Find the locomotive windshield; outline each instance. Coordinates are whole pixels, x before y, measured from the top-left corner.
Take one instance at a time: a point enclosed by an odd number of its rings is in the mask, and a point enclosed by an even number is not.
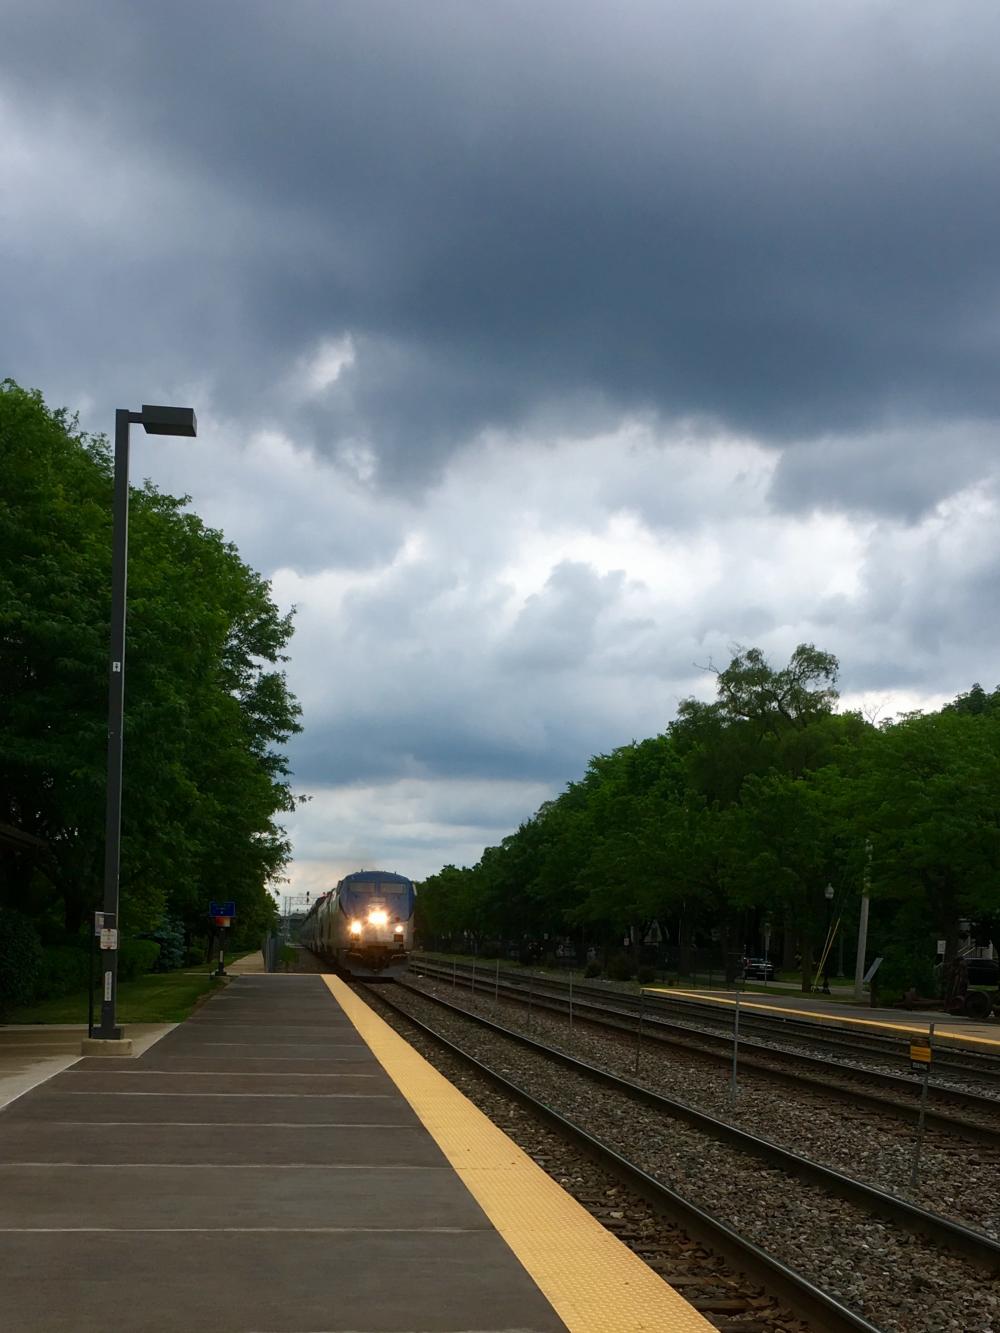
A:
[[[394,917],[405,920],[412,914],[414,899],[414,889],[410,882],[401,878],[393,880],[360,880],[346,879],[341,883],[339,895],[342,908],[346,913],[361,912],[374,901],[384,903]]]

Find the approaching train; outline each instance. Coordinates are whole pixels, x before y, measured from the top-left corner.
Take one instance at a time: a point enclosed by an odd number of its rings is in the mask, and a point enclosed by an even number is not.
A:
[[[300,942],[314,953],[336,964],[341,971],[351,976],[392,978],[405,970],[412,946],[415,891],[413,883],[402,875],[379,871],[359,871],[344,877],[332,891],[321,896],[306,916],[299,935]]]

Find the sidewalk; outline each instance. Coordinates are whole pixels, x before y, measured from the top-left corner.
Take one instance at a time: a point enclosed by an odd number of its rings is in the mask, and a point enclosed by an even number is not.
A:
[[[0,1109],[23,1094],[73,1065],[81,1058],[81,1041],[88,1031],[85,1024],[75,1025],[14,1025],[0,1026]],[[128,1024],[128,1036],[133,1039],[133,1051],[137,1057],[176,1025],[171,1023]]]
[[[265,974],[264,960],[262,952],[258,950],[257,952],[249,954],[226,966],[226,971],[234,976]]]

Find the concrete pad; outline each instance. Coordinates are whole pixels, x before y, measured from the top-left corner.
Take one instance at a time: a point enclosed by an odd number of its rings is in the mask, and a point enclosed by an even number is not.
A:
[[[564,1327],[495,1232],[478,1230],[445,1234],[439,1232],[355,1233],[129,1233],[6,1235],[0,1257],[5,1319],[19,1333],[105,1333],[116,1328],[135,1333],[191,1333],[191,1328],[210,1327],[214,1333],[301,1333],[305,1330],[363,1330],[367,1333],[489,1333],[490,1329],[528,1333],[564,1333]]]
[[[86,1033],[86,1027],[78,1025],[9,1025],[0,1028],[0,1110],[32,1089],[81,1062],[81,1033]],[[133,1056],[141,1055],[178,1025],[174,1024],[138,1024],[131,1027]],[[124,1057],[129,1067],[135,1063],[132,1057]]]
[[[27,1118],[37,1125],[47,1121],[128,1121],[139,1124],[191,1122],[220,1125],[230,1121],[257,1123],[278,1121],[289,1124],[361,1123],[384,1124],[408,1123],[413,1112],[396,1098],[382,1094],[334,1094],[288,1095],[261,1097],[250,1094],[188,1095],[128,1093],[112,1094],[52,1094],[42,1091],[12,1103],[6,1110],[0,1129],[9,1122]]]
[[[318,1019],[311,1023],[298,1020],[281,1023],[264,1023],[247,1019],[224,1019],[212,1016],[193,1023],[184,1035],[191,1039],[210,1033],[228,1032],[232,1039],[271,1041],[285,1041],[310,1040],[320,1037],[331,1041],[336,1033],[342,1041],[357,1038],[348,1022],[323,1022]]]
[[[87,1033],[86,1025],[10,1025],[0,1026],[0,1056],[14,1048],[37,1047],[56,1048],[59,1052],[68,1053],[78,1047],[81,1035]]]
[[[3,1292],[3,1323],[23,1333],[105,1333],[112,1327],[135,1333],[187,1333],[206,1322],[219,1333],[377,1333],[556,1332],[564,1327],[319,977],[241,977],[137,1059],[84,1059],[0,1112],[0,1288]]]
[[[125,1116],[111,1123],[47,1122],[0,1120],[0,1194],[4,1194],[4,1164],[65,1163],[81,1166],[76,1188],[81,1218],[103,1168],[94,1164],[106,1164],[112,1172],[122,1165],[200,1166],[255,1170],[261,1166],[324,1171],[334,1189],[339,1170],[365,1165],[373,1175],[372,1188],[393,1190],[398,1177],[409,1170],[446,1169],[445,1158],[421,1126],[404,1122],[329,1123],[289,1122],[279,1114],[266,1123],[246,1121],[235,1114],[228,1123],[132,1122]],[[266,1217],[267,1191],[260,1191],[257,1215]]]
[[[251,1093],[260,1094],[283,1093],[297,1095],[330,1093],[367,1095],[392,1093],[393,1085],[383,1072],[374,1070],[363,1073],[313,1072],[300,1074],[243,1072],[223,1074],[215,1071],[173,1073],[157,1069],[137,1069],[81,1072],[75,1067],[50,1082],[47,1091],[53,1094],[86,1092],[110,1094],[137,1092],[148,1093]]]
[[[84,1037],[80,1045],[80,1054],[84,1056],[102,1058],[129,1057],[133,1055],[133,1044],[131,1038],[98,1038]]]
[[[242,1059],[208,1054],[179,1054],[144,1062],[146,1069],[161,1072],[200,1074],[228,1074],[265,1073],[279,1075],[314,1074],[333,1073],[344,1076],[357,1075],[385,1078],[384,1072],[373,1062],[359,1054],[357,1059],[333,1059],[322,1056],[300,1057],[250,1057]],[[104,1061],[98,1066],[81,1059],[73,1068],[74,1072],[89,1072],[106,1066],[109,1070],[133,1068],[135,1061]]]
[[[233,976],[251,975],[270,975],[265,972],[263,953],[259,951],[245,956],[231,963],[226,963],[226,970]]]
[[[76,1198],[81,1168],[11,1166],[0,1170],[0,1230],[27,1228],[76,1228],[82,1225],[123,1229],[200,1226],[213,1229],[255,1223],[263,1194],[267,1200],[266,1224],[274,1228],[319,1226],[355,1228],[445,1228],[484,1229],[490,1224],[452,1172],[445,1170],[395,1174],[390,1189],[374,1188],[369,1164],[340,1169],[334,1183],[324,1172],[276,1173],[268,1166],[233,1172],[200,1164],[166,1171],[136,1166],[103,1173],[99,1182],[92,1180],[86,1219],[81,1218]]]
[[[0,1060],[0,1110],[4,1107],[42,1083],[72,1066],[79,1058],[78,1053],[52,1055],[24,1054],[18,1059],[7,1055]]]
[[[936,1040],[944,1040],[949,1047],[968,1045],[975,1049],[1000,1047],[1000,1020],[992,1019],[976,1022],[947,1014],[942,1010],[908,1010],[899,1008],[871,1007],[867,1004],[839,1003],[834,999],[815,995],[772,995],[758,992],[742,991],[740,1000],[747,1011],[759,1009],[764,1017],[779,1018],[783,1012],[787,1018],[829,1021],[830,1030],[835,1032],[838,1022],[855,1036],[867,1030],[874,1032],[881,1025],[925,1035],[929,1020],[937,1024]],[[680,1002],[702,999],[730,1004],[735,1001],[735,992],[723,989],[708,991],[683,991],[657,987],[648,989],[659,995]]]
[[[320,1057],[335,1062],[360,1062],[369,1068],[373,1062],[365,1047],[352,1044],[318,1041],[310,1043],[292,1042],[286,1044],[270,1042],[256,1043],[241,1041],[214,1040],[208,1041],[186,1041],[182,1047],[173,1046],[164,1051],[162,1055],[186,1054],[206,1054],[218,1051],[234,1058],[241,1054],[250,1055],[256,1053],[260,1059],[287,1056],[314,1058]]]

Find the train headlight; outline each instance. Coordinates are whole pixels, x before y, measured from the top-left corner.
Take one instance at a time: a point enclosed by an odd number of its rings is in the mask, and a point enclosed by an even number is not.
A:
[[[388,913],[382,909],[375,909],[370,912],[368,920],[370,925],[377,926],[385,926],[388,922]]]
[[[397,924],[395,928],[395,935],[402,935],[404,932],[404,928],[401,924]]]
[[[350,925],[350,933],[354,936],[360,936],[362,932],[362,923],[359,921],[352,921]]]

